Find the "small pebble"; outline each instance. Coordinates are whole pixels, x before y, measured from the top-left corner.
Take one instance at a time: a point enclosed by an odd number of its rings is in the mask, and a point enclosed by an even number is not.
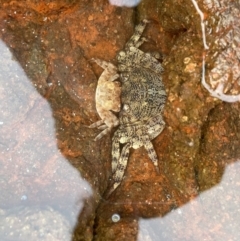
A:
[[[22,202],[23,201],[27,200],[27,196],[25,195],[24,194],[21,198]]]
[[[120,219],[120,215],[118,214],[113,214],[112,217],[112,221],[114,222],[118,222]]]
[[[92,21],[93,20],[93,16],[91,14],[88,18],[89,21]]]

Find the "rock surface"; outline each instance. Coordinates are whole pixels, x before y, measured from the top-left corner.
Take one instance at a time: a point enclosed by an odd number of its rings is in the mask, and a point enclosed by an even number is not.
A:
[[[25,205],[30,209],[29,216],[34,209],[37,217],[40,212],[36,205],[48,205],[54,207],[52,214],[56,214],[63,225],[67,223],[64,212],[76,204],[75,217],[78,221],[73,232],[72,240],[154,240],[154,231],[143,220],[161,217],[154,225],[164,228],[159,237],[166,240],[178,240],[179,236],[186,240],[200,240],[204,234],[207,241],[217,234],[225,240],[234,239],[234,218],[223,209],[220,223],[210,222],[207,227],[197,228],[201,222],[207,222],[213,213],[204,213],[204,206],[211,207],[211,199],[203,203],[197,197],[220,183],[226,167],[239,159],[240,132],[239,117],[240,103],[229,104],[213,97],[201,84],[205,59],[205,80],[213,93],[220,83],[224,84],[223,94],[230,96],[239,94],[239,12],[237,3],[225,0],[215,1],[198,1],[199,7],[203,13],[208,49],[204,48],[200,16],[192,1],[183,0],[179,1],[143,0],[135,9],[110,5],[107,0],[87,1],[47,1],[35,2],[28,0],[14,1],[2,0],[0,10],[0,26],[1,48],[6,50],[1,52],[0,94],[1,106],[0,132],[1,164],[1,187],[0,208],[7,210]],[[168,96],[164,114],[166,129],[153,142],[158,157],[161,174],[157,175],[145,149],[130,150],[130,158],[122,185],[107,199],[103,196],[111,176],[111,134],[97,142],[93,141],[98,131],[86,127],[98,120],[94,96],[98,78],[102,70],[90,61],[93,57],[116,63],[115,56],[132,34],[135,24],[144,17],[151,20],[144,34],[149,40],[141,49],[150,52],[156,51],[164,54],[163,66],[165,70],[163,77]],[[240,203],[233,191],[222,199]],[[190,203],[190,211],[182,216],[180,207]],[[180,214],[174,220],[166,219],[167,226],[162,225],[166,216]],[[226,223],[233,223],[231,231],[224,229]],[[117,222],[113,221],[114,214],[118,214],[121,219]],[[2,210],[2,217],[9,215],[9,211]],[[182,223],[190,227],[183,231]],[[231,181],[227,180],[227,187],[231,186]],[[24,207],[24,216],[29,214]],[[72,211],[67,214],[72,216]]]

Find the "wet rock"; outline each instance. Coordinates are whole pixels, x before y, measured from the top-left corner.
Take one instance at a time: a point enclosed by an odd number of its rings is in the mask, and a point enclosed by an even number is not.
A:
[[[107,220],[103,223],[102,224],[99,228],[104,230],[104,233],[100,232],[103,230],[96,230],[97,234],[94,239],[95,240],[103,241],[106,240],[114,241],[115,240],[119,241],[128,240],[133,241],[137,235],[138,233],[138,223],[136,219],[132,218],[125,218],[120,216],[120,218],[119,222],[115,223],[112,220],[112,216],[109,216]]]
[[[239,19],[240,15],[239,4],[238,2],[230,2],[221,0],[215,3],[206,1],[204,1],[204,9],[208,14],[205,20],[206,24],[206,37],[208,42],[209,50],[206,59],[207,76],[206,81],[210,87],[210,91],[219,93],[220,98],[229,102],[234,102],[234,95],[235,97],[235,101],[240,101],[240,82],[239,84],[240,76],[240,65],[238,60],[240,55],[240,47],[239,43],[240,37],[240,28]]]
[[[165,73],[164,75],[168,92],[168,101],[166,105],[165,112],[166,120],[168,124],[167,133],[169,140],[167,153],[167,156],[162,157],[166,160],[166,169],[165,169],[177,186],[187,195],[196,195],[198,187],[195,178],[194,169],[194,165],[199,148],[199,144],[201,136],[201,128],[207,117],[209,112],[214,106],[214,102],[207,101],[207,96],[201,86],[200,80],[201,76],[201,44],[199,38],[190,32],[182,35],[177,41],[171,51],[171,55],[167,56],[165,60]]]
[[[157,11],[159,20],[162,24],[165,30],[171,32],[178,34],[185,31],[193,26],[196,22],[194,21],[194,17],[195,17],[193,13],[194,7],[191,3],[190,1],[182,0],[177,2],[173,0],[167,1],[162,0],[158,0],[157,3]]]
[[[226,103],[218,105],[214,110],[212,110],[210,115],[208,121],[203,128],[202,137],[200,157],[201,159],[197,166],[198,181],[200,189],[200,191],[206,190],[220,183],[223,174],[226,166],[234,162],[239,158],[240,154],[239,145],[240,139],[239,132],[240,128],[239,121],[239,110],[240,106],[239,103],[233,104],[229,104]]]
[[[238,60],[239,52],[239,38],[240,34],[239,29],[239,4],[234,1],[230,3],[224,0],[218,1],[188,1],[184,0],[179,2],[171,1],[158,1],[159,18],[162,23],[163,28],[167,31],[178,33],[192,29],[202,40],[204,53],[203,54],[203,68],[206,68],[206,79],[201,79],[204,86],[210,93],[212,95],[224,101],[231,102],[239,101],[240,97],[239,92],[239,64]]]
[[[220,181],[226,165],[239,158],[239,125],[239,104],[227,105],[211,97],[208,91],[201,84],[204,64],[203,57],[206,63],[206,80],[212,92],[222,80],[227,95],[239,94],[238,77],[238,20],[239,12],[236,2],[218,1],[199,1],[199,7],[203,12],[208,50],[204,46],[200,17],[192,1],[155,1],[143,0],[136,10],[136,19],[140,20],[146,18],[152,20],[145,32],[146,36],[150,41],[142,46],[143,51],[164,53],[165,57],[163,63],[165,69],[163,79],[168,95],[164,116],[167,125],[163,133],[152,142],[159,157],[160,175],[156,174],[144,148],[131,151],[125,178],[119,188],[106,201],[103,194],[109,182],[111,157],[111,140],[109,135],[96,144],[93,140],[98,130],[91,130],[86,127],[98,119],[94,98],[97,81],[102,69],[88,61],[94,57],[115,63],[115,55],[124,45],[131,35],[134,27],[134,10],[112,6],[105,0],[97,1],[51,1],[51,3],[33,3],[29,1],[2,1],[0,13],[1,37],[14,54],[33,86],[50,104],[52,113],[45,110],[46,103],[31,88],[20,85],[13,76],[1,74],[2,82],[1,96],[3,119],[0,123],[6,124],[1,134],[5,139],[1,139],[0,148],[4,153],[3,158],[10,160],[12,154],[7,153],[7,148],[11,149],[14,159],[21,168],[21,173],[15,166],[15,162],[11,161],[2,170],[3,180],[1,184],[5,189],[0,201],[9,205],[20,205],[24,200],[33,204],[44,202],[54,204],[58,198],[61,210],[70,208],[66,204],[73,193],[83,188],[81,203],[82,211],[79,215],[73,240],[137,240],[139,217],[147,218],[162,217],[198,196],[199,193],[212,187]],[[62,157],[75,168],[84,183],[71,179],[72,174],[64,170],[65,164],[58,165],[58,160]],[[166,227],[175,227],[176,233],[185,238],[186,234],[173,221]],[[50,136],[49,123],[42,120],[53,116],[55,129]],[[5,61],[0,64],[5,68],[5,73],[13,71]],[[34,178],[25,179],[24,175],[29,175],[27,169],[31,172],[36,169]],[[200,215],[196,212],[193,227],[198,227]],[[10,187],[8,178],[5,171],[12,169]],[[52,180],[57,180],[53,194],[50,188]],[[119,215],[119,221],[113,221],[113,214]],[[141,234],[144,240],[150,238],[150,234]],[[36,153],[44,153],[40,162]],[[167,229],[161,237],[170,233],[172,229]],[[19,107],[19,100],[24,104],[24,108]],[[18,156],[19,151],[23,151],[23,156]],[[85,179],[91,184],[85,186]],[[52,150],[57,142],[57,149]],[[26,158],[30,163],[23,163]],[[190,233],[187,238],[192,241]],[[19,134],[14,133],[17,127]],[[178,221],[182,222],[181,214]],[[31,171],[28,164],[32,165]]]
[[[43,117],[42,103],[46,103],[36,94],[36,99],[26,98],[26,110],[13,113],[6,108],[3,114],[9,117],[8,129],[4,129],[4,134],[11,130],[8,134],[12,141],[16,126],[21,126],[21,134],[27,138],[21,139],[20,132],[16,134],[17,141],[16,148],[12,150],[14,154],[20,149],[27,153],[19,158],[19,164],[24,170],[29,163],[38,165],[37,191],[50,184],[52,179],[58,178],[62,181],[72,179],[73,173],[66,178],[67,172],[63,165],[58,166],[58,159],[65,158],[77,170],[82,178],[91,184],[92,189],[72,180],[63,185],[56,181],[56,190],[61,189],[61,194],[45,190],[46,196],[42,195],[40,199],[37,192],[26,195],[22,188],[26,188],[25,183],[16,185],[17,180],[26,179],[17,168],[12,178],[13,195],[20,196],[18,202],[21,202],[21,196],[27,197],[27,202],[53,202],[57,199],[61,199],[60,206],[69,202],[64,199],[69,191],[73,193],[75,189],[85,189],[86,195],[80,195],[79,207],[81,211],[78,224],[75,230],[75,239],[80,240],[91,240],[93,233],[92,228],[94,223],[95,211],[100,199],[100,194],[104,192],[108,181],[110,165],[110,143],[109,136],[97,143],[93,141],[96,131],[90,130],[87,126],[98,119],[95,107],[94,98],[97,79],[102,70],[88,62],[93,57],[108,60],[113,60],[117,52],[123,45],[133,27],[132,19],[133,11],[129,9],[122,9],[109,5],[108,0],[90,2],[86,1],[67,3],[60,1],[49,4],[39,3],[25,3],[29,1],[11,2],[5,1],[0,11],[1,23],[1,38],[11,50],[25,72],[30,82],[41,95],[47,99],[53,112],[55,130],[50,137],[50,132],[44,129],[41,136],[41,121]],[[20,95],[27,96],[35,90],[30,88],[30,93],[24,90],[20,91],[17,87],[10,92],[6,89],[2,89],[12,95]],[[27,141],[31,140],[31,134],[35,135],[36,142],[32,142],[29,148],[25,147]],[[46,153],[42,157],[42,162],[35,161],[38,153]],[[51,146],[57,145],[61,152],[51,152]],[[37,182],[29,181],[28,185],[33,191]],[[50,173],[57,169],[61,171],[57,175]],[[8,189],[8,182],[4,182],[2,187]],[[9,99],[5,100],[4,106],[8,106]],[[28,164],[23,161],[27,154]],[[6,192],[6,199],[12,193]],[[13,201],[10,205],[16,205],[17,201]],[[73,188],[68,187],[69,183],[73,184]],[[46,150],[50,151],[49,156]]]
[[[149,23],[144,31],[144,35],[147,39],[147,44],[144,44],[140,47],[143,51],[152,53],[157,52],[161,54],[163,56],[168,54],[174,43],[176,39],[176,34],[173,33],[175,32],[168,32],[163,28],[165,27],[163,22],[161,18],[160,19],[158,14],[160,10],[161,6],[159,2],[160,1],[142,0],[138,6],[137,7],[137,12],[136,16],[139,22],[140,21],[144,19],[147,19],[151,22]]]
[[[120,223],[108,223],[112,214],[117,213],[122,217],[144,217],[163,216],[178,206],[198,196],[199,192],[215,185],[221,178],[225,165],[231,161],[223,161],[224,154],[218,154],[225,140],[227,151],[232,143],[235,151],[239,141],[238,135],[233,135],[232,130],[237,128],[235,123],[230,129],[231,123],[237,122],[237,117],[232,109],[224,105],[219,110],[219,101],[212,98],[201,83],[203,64],[203,56],[205,56],[204,45],[200,17],[192,2],[187,1],[175,2],[158,1],[159,19],[154,9],[156,2],[150,4],[146,1],[142,1],[138,8],[138,18],[142,19],[152,15],[155,21],[160,22],[163,30],[171,32],[175,41],[171,42],[171,50],[165,49],[167,55],[163,62],[165,71],[162,77],[168,93],[168,100],[165,110],[165,118],[167,126],[163,133],[153,142],[158,155],[161,173],[161,180],[156,174],[143,148],[131,152],[125,179],[110,199],[102,203],[98,209],[97,224],[98,241],[102,237],[106,237],[108,229],[115,231],[120,227]],[[220,110],[223,117],[227,113],[229,125],[224,133],[232,133],[223,139],[219,131],[214,132],[214,137],[210,127],[206,128],[209,124],[212,128],[219,123],[218,117],[211,121],[213,113],[218,114]],[[208,61],[206,79],[210,78],[208,72],[211,68],[212,59],[215,59],[214,51],[209,50],[206,61]],[[227,154],[232,162],[240,155],[237,151],[232,154],[231,147]],[[206,25],[212,22],[207,20],[215,16],[216,8],[214,8],[215,13],[211,10],[211,15],[205,13]],[[216,35],[207,35],[207,43],[216,40]],[[212,149],[215,140],[223,140]],[[119,234],[114,237],[121,240],[124,235]],[[205,10],[206,5],[200,4],[200,9]],[[146,44],[142,49],[146,50],[150,46]],[[155,38],[156,43],[159,47],[159,38]],[[151,207],[147,208],[147,202],[151,203]],[[205,164],[209,166],[206,173]],[[155,197],[154,192],[160,196]],[[164,202],[164,208],[160,205]],[[211,173],[215,173],[212,178]],[[142,204],[143,199],[146,203]]]

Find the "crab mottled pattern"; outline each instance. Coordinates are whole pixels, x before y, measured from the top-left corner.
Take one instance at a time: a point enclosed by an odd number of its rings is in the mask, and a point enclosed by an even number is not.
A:
[[[121,184],[128,161],[130,148],[136,149],[142,146],[146,148],[147,152],[157,171],[159,174],[158,159],[151,141],[161,133],[166,123],[162,120],[162,113],[166,99],[166,93],[161,76],[163,69],[161,65],[158,61],[155,55],[141,51],[139,47],[147,40],[141,36],[148,22],[147,20],[143,20],[140,24],[136,26],[134,34],[126,44],[124,49],[117,54],[118,66],[116,67],[110,63],[96,59],[94,61],[104,69],[104,71],[98,80],[98,84],[96,92],[96,108],[101,120],[91,125],[91,128],[97,127],[103,130],[94,140],[100,139],[103,135],[107,133],[115,126],[119,125],[118,129],[114,134],[112,141],[112,162],[113,184],[107,194],[108,196]],[[119,120],[111,111],[119,112]],[[121,88],[119,82],[115,81],[120,76]],[[120,112],[120,98],[121,96],[122,108]]]
[[[157,156],[151,141],[161,133],[165,125],[165,123],[162,118],[162,113],[166,98],[166,93],[161,76],[163,69],[161,65],[153,55],[144,52],[139,49],[140,45],[147,40],[141,36],[148,22],[147,20],[143,20],[140,24],[136,26],[134,34],[126,44],[124,50],[119,52],[117,56],[118,64],[118,70],[122,87],[121,99],[123,107],[119,114],[119,129],[114,133],[112,147],[112,161],[113,185],[108,193],[109,196],[120,184],[123,178],[128,161],[130,148],[136,149],[142,146],[146,148],[147,152],[157,171],[159,174],[158,161]]]
[[[121,102],[120,100],[121,88],[119,81],[115,81],[119,76],[117,72],[117,68],[112,64],[108,62],[102,60],[96,59],[92,60],[104,69],[104,70],[100,77],[98,81],[95,98],[96,102],[96,108],[99,115],[101,119],[95,123],[92,124],[88,127],[93,128],[97,127],[103,131],[94,139],[99,140],[106,134],[111,131],[111,129],[119,124],[118,118],[114,115],[112,111],[116,112],[120,112]]]

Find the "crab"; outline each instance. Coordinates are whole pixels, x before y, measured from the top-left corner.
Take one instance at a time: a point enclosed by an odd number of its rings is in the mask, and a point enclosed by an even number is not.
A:
[[[120,76],[117,72],[117,67],[112,64],[113,63],[108,62],[98,59],[91,59],[95,62],[105,70],[103,72],[99,78],[95,96],[96,104],[96,109],[101,119],[98,121],[90,125],[89,128],[97,128],[103,131],[96,136],[95,141],[100,139],[109,132],[115,127],[119,125],[119,121],[112,111],[119,112],[121,107],[120,94],[121,96],[121,89],[120,82],[114,81]]]
[[[161,133],[165,125],[162,115],[163,110],[166,99],[166,94],[161,75],[163,71],[163,68],[158,60],[152,54],[143,52],[138,48],[147,40],[141,36],[149,20],[143,20],[140,24],[136,26],[134,34],[132,36],[126,44],[124,50],[120,51],[117,56],[118,64],[118,70],[120,74],[120,79],[122,86],[121,100],[123,106],[119,114],[119,128],[114,134],[112,141],[112,163],[113,183],[107,195],[108,196],[121,184],[128,161],[130,148],[136,149],[142,146],[146,148],[148,155],[153,163],[158,174],[159,173],[158,158],[151,141]]]

